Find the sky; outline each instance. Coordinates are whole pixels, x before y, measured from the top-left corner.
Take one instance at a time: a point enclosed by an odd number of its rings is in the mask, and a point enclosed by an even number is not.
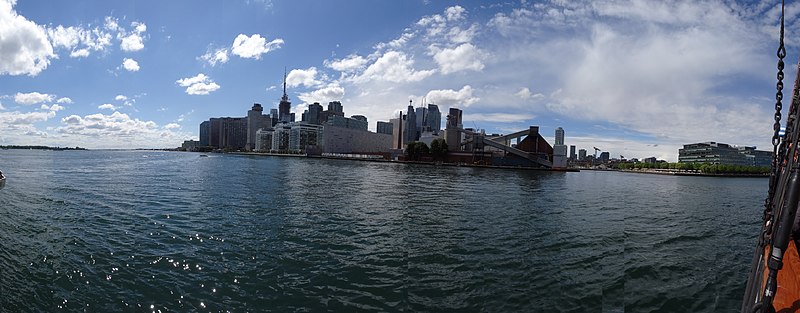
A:
[[[452,106],[463,110],[464,127],[483,129],[488,133],[510,133],[536,125],[552,145],[556,127],[565,129],[565,143],[594,154],[594,146],[616,157],[641,158],[653,156],[675,163],[679,148],[688,143],[713,141],[771,150],[780,7],[775,1],[512,1],[506,2],[409,0],[279,1],[275,0],[209,1],[26,1],[0,0],[0,145],[78,146],[97,149],[172,148],[198,136],[200,123],[212,117],[243,117],[255,102],[269,109],[278,107],[286,70],[289,97],[297,117],[313,102],[341,101],[346,115],[365,115],[373,131],[377,121],[388,121],[409,105],[437,104],[444,113]],[[800,3],[792,2],[786,7],[786,94],[790,94],[798,57],[798,18]]]

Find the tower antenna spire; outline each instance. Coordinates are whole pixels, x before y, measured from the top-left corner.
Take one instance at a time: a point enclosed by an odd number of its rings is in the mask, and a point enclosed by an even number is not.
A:
[[[285,66],[284,74],[283,91],[283,95],[282,99],[284,100],[288,100],[288,96],[286,92],[287,85],[286,81],[287,79],[287,75],[286,68]]]

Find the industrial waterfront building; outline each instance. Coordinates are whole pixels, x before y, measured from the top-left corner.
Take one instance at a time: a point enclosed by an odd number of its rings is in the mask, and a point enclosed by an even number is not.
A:
[[[714,142],[704,142],[684,145],[679,151],[679,163],[702,163],[749,166],[770,166],[772,161],[773,156],[771,151],[756,150],[756,146],[734,146],[722,143]]]

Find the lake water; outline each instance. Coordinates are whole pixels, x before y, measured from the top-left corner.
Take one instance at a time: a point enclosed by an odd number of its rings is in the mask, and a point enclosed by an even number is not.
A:
[[[762,178],[679,177],[611,172],[554,173],[296,158],[264,157],[148,151],[62,151],[0,150],[0,168],[9,178],[0,195],[0,306],[5,311],[232,311],[316,312],[320,311],[455,312],[727,312],[738,311],[769,180]]]

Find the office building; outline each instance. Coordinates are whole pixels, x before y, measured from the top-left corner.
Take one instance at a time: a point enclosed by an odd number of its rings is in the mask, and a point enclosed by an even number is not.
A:
[[[392,135],[377,133],[356,129],[333,126],[334,125],[324,125],[323,133],[324,135],[322,147],[324,153],[341,153],[364,154],[387,153],[392,146]]]
[[[424,132],[428,126],[427,119],[427,108],[423,107],[419,107],[415,109],[416,122],[415,120],[416,125],[415,126],[417,130],[417,138],[419,138],[421,132]]]
[[[340,101],[332,101],[328,103],[328,108],[326,109],[330,112],[335,113],[341,113],[342,117],[344,113],[343,111],[343,107]]]
[[[272,142],[272,152],[285,153],[289,152],[290,146],[289,146],[291,131],[291,126],[287,123],[282,123],[273,127]]]
[[[288,144],[288,149],[293,152],[302,152],[312,150],[321,145],[323,127],[324,126],[304,123],[293,123],[290,127],[289,139]]]
[[[272,143],[274,130],[270,129],[259,129],[256,133],[255,151],[262,152],[269,152],[272,148]]]
[[[305,119],[302,119],[305,121],[310,124],[320,125],[322,122],[321,118],[322,118],[323,107],[317,102],[313,103],[308,106],[308,111]]]
[[[584,161],[586,159],[587,151],[588,150],[583,149],[579,149],[578,152],[578,160],[580,161]]]
[[[393,134],[393,123],[389,122],[377,121],[376,130],[377,133],[388,134]]]
[[[569,148],[570,153],[569,154],[569,158],[571,161],[575,161],[576,159],[576,146],[574,145],[570,145]]]
[[[392,124],[392,149],[403,149],[405,144],[405,131],[404,133],[405,115],[400,110],[398,118],[390,119],[390,123]]]
[[[430,131],[437,132],[441,131],[441,113],[439,110],[437,105],[433,104],[428,104],[427,115],[427,124],[430,130]]]
[[[360,130],[367,131],[368,127],[368,124],[365,117],[362,121],[362,119],[358,119],[345,117],[336,115],[331,115],[325,125],[329,125],[333,126]]]
[[[703,163],[733,165],[754,166],[770,166],[771,164],[773,155],[771,151],[756,150],[755,146],[732,146],[727,144],[714,142],[705,142],[701,143],[686,144],[679,151],[679,163]]]
[[[462,110],[455,108],[450,108],[447,118],[445,133],[445,139],[447,143],[449,151],[461,151],[461,129],[463,129],[462,118]]]
[[[555,145],[564,145],[564,132],[563,128],[559,127],[555,130]]]
[[[411,101],[408,107],[406,116],[405,135],[405,142],[408,143],[415,141],[417,141],[418,137],[416,123],[416,115],[414,107],[411,105]]]
[[[280,122],[279,118],[278,109],[271,109],[270,111],[271,125],[276,125]]]
[[[265,128],[269,128],[272,126],[270,116],[262,114],[263,110],[261,104],[255,103],[252,108],[248,111],[247,118],[247,137],[246,150],[255,150],[256,132],[260,129]]]

